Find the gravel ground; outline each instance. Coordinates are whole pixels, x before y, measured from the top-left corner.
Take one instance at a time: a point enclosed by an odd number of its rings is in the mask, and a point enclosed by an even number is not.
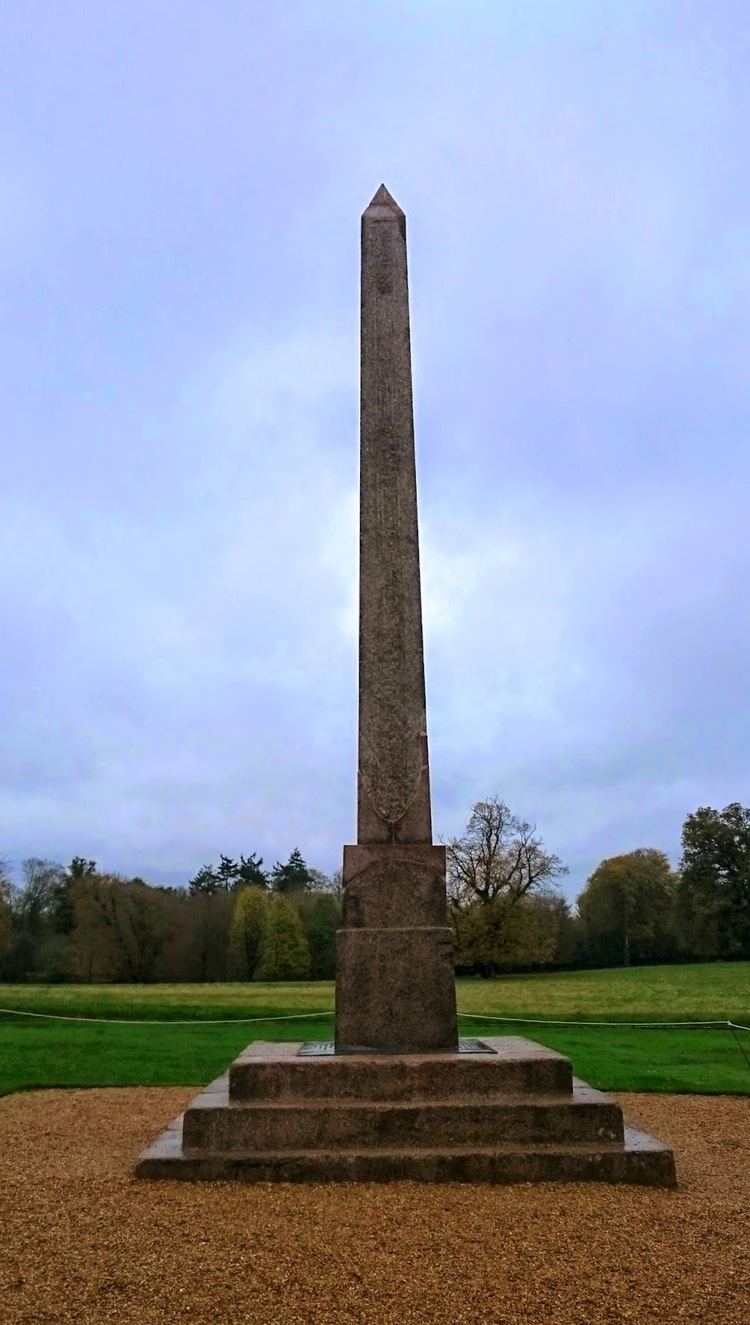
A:
[[[557,1325],[622,1322],[709,1322],[713,1325],[747,1325],[750,1320],[750,1100],[731,1097],[632,1095],[620,1097],[628,1119],[675,1145],[680,1186],[677,1192],[592,1185],[493,1187],[447,1186],[242,1186],[136,1182],[129,1173],[138,1150],[191,1098],[193,1090],[42,1091],[0,1099],[0,1321],[4,1324],[198,1323],[202,1325],[309,1325],[320,1322],[437,1323],[441,1325]]]

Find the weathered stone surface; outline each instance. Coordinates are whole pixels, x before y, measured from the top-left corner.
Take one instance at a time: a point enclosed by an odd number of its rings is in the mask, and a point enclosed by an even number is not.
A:
[[[385,188],[381,187],[362,216],[360,463],[360,602],[358,842],[430,843],[432,839],[426,718],[411,369],[405,216]]]
[[[452,930],[447,927],[384,929],[341,929],[337,936],[336,1053],[415,1053],[457,1049]]]
[[[485,1041],[495,1051],[489,1055],[461,1055],[453,1053],[364,1056],[297,1057],[300,1044],[269,1044],[260,1041],[250,1045],[229,1068],[230,1099],[243,1100],[295,1101],[299,1100],[442,1101],[522,1096],[571,1095],[572,1077],[570,1061],[562,1055],[520,1037],[500,1037]]]
[[[224,1089],[199,1096],[184,1114],[183,1147],[192,1150],[243,1152],[247,1150],[388,1149],[470,1146],[479,1148],[495,1145],[562,1142],[567,1144],[623,1142],[622,1114],[615,1102],[581,1086],[568,1098],[532,1097],[392,1102],[355,1101],[257,1102],[230,1105],[225,1077]]]
[[[672,1152],[652,1139],[624,1127],[617,1102],[577,1081],[571,1085],[569,1062],[560,1055],[518,1037],[491,1037],[486,1042],[492,1053],[474,1056],[449,1053],[429,1055],[299,1058],[299,1045],[250,1045],[222,1078],[212,1083],[142,1156],[137,1169],[139,1176],[250,1181],[475,1181],[492,1182],[597,1180],[671,1186],[676,1182]]]
[[[457,1034],[452,930],[447,926],[444,848],[427,843],[345,847],[342,928],[338,931],[335,1035],[336,1053],[456,1050]]]
[[[344,898],[342,926],[337,935],[337,964],[335,1032],[336,1052],[421,1052],[457,1049],[457,1030],[452,932],[447,924],[444,847],[416,844],[345,847],[344,860]]]
[[[344,886],[342,926],[347,929],[373,928],[382,929],[414,927],[445,927],[447,922],[445,880],[445,850],[444,846],[399,844],[390,846],[345,846],[343,880]]]
[[[337,938],[336,1053],[457,1050],[452,934],[447,921],[444,848],[432,846],[411,373],[405,216],[385,188],[381,186],[362,217],[360,473],[360,568],[358,845],[344,848],[344,898],[342,926]]]
[[[137,1176],[148,1178],[253,1182],[389,1182],[398,1181],[512,1184],[531,1182],[577,1182],[594,1181],[666,1187],[676,1186],[674,1160],[671,1150],[634,1128],[626,1128],[624,1145],[460,1148],[429,1148],[422,1150],[366,1150],[245,1153],[241,1154],[184,1152],[180,1143],[180,1119],[176,1120],[141,1158],[136,1169]]]

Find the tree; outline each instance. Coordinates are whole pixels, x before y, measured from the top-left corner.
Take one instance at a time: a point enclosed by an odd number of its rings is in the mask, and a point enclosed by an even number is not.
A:
[[[297,894],[294,898],[294,904],[300,916],[303,930],[310,952],[310,978],[314,980],[329,980],[335,978],[336,964],[336,935],[341,919],[341,903],[330,891],[317,891],[309,894]]]
[[[229,892],[236,884],[238,872],[238,864],[231,858],[221,854],[219,864],[216,868],[215,875],[219,887],[223,888]]]
[[[139,880],[126,880],[114,875],[94,875],[79,878],[72,887],[75,924],[72,936],[72,962],[75,973],[87,980],[118,980],[141,982],[153,979],[157,959],[169,936],[169,912],[167,900],[160,891]]]
[[[720,811],[709,807],[701,807],[686,818],[682,831],[681,877],[677,892],[675,915],[682,946],[690,955],[701,957],[750,958],[750,808],[734,802]]]
[[[456,939],[456,965],[460,968],[469,968],[486,978],[500,971],[546,967],[557,964],[566,955],[562,943],[566,930],[563,926],[564,917],[571,918],[564,898],[550,890],[523,896],[515,900],[502,894],[488,904],[453,910],[452,915]]]
[[[71,937],[71,967],[73,978],[88,983],[103,983],[112,982],[122,978],[122,964],[113,928],[108,917],[111,886],[108,876],[92,876],[76,880],[72,888],[72,901],[74,916],[74,925]]]
[[[170,935],[170,916],[165,894],[159,889],[150,886],[140,879],[123,880],[117,892],[118,900],[119,939],[125,960],[126,979],[138,982],[154,980],[156,962]]]
[[[50,932],[40,942],[35,953],[34,970],[35,978],[45,984],[65,982],[70,979],[72,960],[72,942],[69,934],[57,932]]]
[[[72,895],[73,883],[96,874],[96,861],[75,856],[71,861],[66,870],[61,876],[53,891],[50,913],[51,928],[54,934],[66,936],[72,932],[75,921]],[[53,965],[59,970],[59,955],[64,949],[58,944],[51,947],[49,951],[58,954]]]
[[[64,874],[63,867],[55,861],[32,857],[22,861],[23,885],[13,897],[13,906],[15,917],[15,935],[13,961],[13,978],[22,979],[34,972],[38,950],[51,927],[51,917],[57,888]]]
[[[302,928],[300,917],[284,896],[276,894],[269,903],[266,930],[263,939],[255,979],[261,981],[304,980],[310,976],[310,953]]]
[[[487,906],[501,898],[512,904],[535,889],[567,873],[567,869],[556,855],[546,851],[535,827],[514,815],[505,803],[494,797],[474,804],[464,837],[450,840],[446,847],[449,896],[453,909],[462,910],[477,904]]]
[[[67,874],[71,880],[76,881],[90,876],[96,874],[96,862],[82,857],[74,856],[67,869]]]
[[[322,871],[312,867],[307,868],[309,887],[309,891],[314,894],[321,893],[331,893],[335,887],[332,879]]]
[[[13,951],[15,943],[15,929],[13,921],[13,914],[9,904],[1,894],[0,896],[0,979],[5,978],[6,968],[6,963]]]
[[[642,963],[663,960],[674,956],[671,923],[675,878],[665,852],[651,848],[639,848],[629,853],[606,859],[594,870],[578,900],[578,911],[584,925],[589,956],[592,964],[628,966],[633,961]]]
[[[0,859],[0,979],[5,978],[6,964],[11,957],[15,944],[15,931],[13,902],[15,891],[8,875],[5,862]]]
[[[22,864],[23,884],[20,899],[19,910],[24,924],[31,928],[37,928],[48,915],[52,907],[57,887],[64,876],[63,867],[56,862],[34,857],[23,860]]]
[[[262,858],[253,853],[248,857],[240,856],[239,862],[221,853],[218,866],[214,867],[204,864],[187,886],[191,894],[201,893],[214,894],[221,890],[230,891],[243,886],[269,887],[268,877],[262,868]],[[277,866],[278,870],[286,867]]]
[[[242,854],[237,869],[237,886],[251,886],[268,889],[269,883],[267,873],[262,869],[263,858],[253,853],[246,859]]]
[[[232,896],[223,890],[211,891],[198,889],[189,898],[186,926],[190,937],[186,945],[186,957],[190,978],[202,981],[220,981],[226,978],[227,968],[228,940],[232,909]]]
[[[271,886],[274,891],[281,894],[288,894],[296,892],[306,892],[310,890],[312,882],[310,872],[298,848],[294,848],[286,864],[276,863],[271,875]]]
[[[231,979],[242,980],[252,980],[258,963],[261,948],[267,925],[268,899],[266,890],[254,886],[240,888],[237,892],[230,926],[229,937],[228,972]]]
[[[551,953],[544,962],[545,967],[568,967],[573,964],[576,948],[576,927],[570,904],[564,896],[553,888],[543,887],[532,899],[536,908],[540,925],[551,938]]]
[[[194,877],[188,882],[188,890],[191,895],[199,894],[210,895],[215,894],[219,889],[220,885],[215,872],[211,866],[204,865],[198,871]]]

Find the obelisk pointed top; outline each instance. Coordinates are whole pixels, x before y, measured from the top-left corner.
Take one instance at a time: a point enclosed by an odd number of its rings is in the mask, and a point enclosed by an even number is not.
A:
[[[375,210],[386,208],[397,218],[401,219],[404,215],[402,210],[396,202],[384,184],[381,184],[366,209],[365,214]]]

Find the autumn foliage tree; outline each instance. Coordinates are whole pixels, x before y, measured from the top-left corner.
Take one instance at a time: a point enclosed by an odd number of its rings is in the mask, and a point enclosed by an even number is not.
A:
[[[525,969],[558,965],[572,950],[572,943],[567,941],[572,924],[569,909],[564,899],[555,894],[543,892],[527,895],[513,902],[507,897],[498,897],[486,905],[476,905],[453,913],[456,942],[456,962],[459,968],[470,968],[484,976],[490,976],[501,970]]]
[[[449,898],[452,906],[459,910],[478,904],[486,906],[501,898],[510,904],[568,872],[559,857],[545,849],[543,842],[535,827],[517,816],[497,797],[474,804],[464,837],[450,840],[446,848]]]
[[[161,890],[150,887],[141,880],[127,880],[115,875],[93,874],[76,880],[73,886],[74,927],[72,937],[72,969],[77,978],[93,982],[114,980],[130,982],[146,982],[156,978],[157,961],[170,933],[169,904]]]
[[[557,961],[563,924],[570,921],[566,902],[551,888],[552,882],[568,872],[560,859],[546,849],[535,827],[517,816],[497,796],[474,804],[465,834],[448,842],[446,850],[449,899],[456,940],[457,964],[490,976],[495,970],[523,966],[547,965]]]

